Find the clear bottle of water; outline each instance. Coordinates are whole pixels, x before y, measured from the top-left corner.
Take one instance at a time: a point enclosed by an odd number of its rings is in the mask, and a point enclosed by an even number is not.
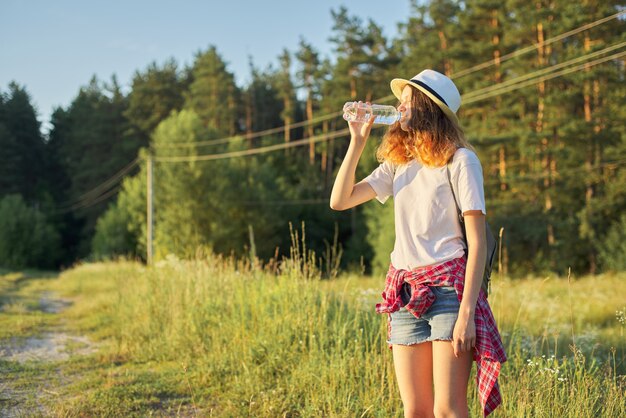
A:
[[[388,105],[370,104],[354,102],[346,102],[343,108],[343,116],[344,120],[349,121],[365,122],[369,121],[371,117],[375,117],[374,124],[383,124],[390,125],[400,120],[401,114],[394,106]],[[362,115],[358,115],[358,109],[363,109],[364,111]]]

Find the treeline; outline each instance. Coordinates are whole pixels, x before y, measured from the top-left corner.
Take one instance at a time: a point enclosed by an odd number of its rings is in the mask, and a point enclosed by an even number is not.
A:
[[[338,112],[347,100],[389,100],[389,81],[395,77],[408,78],[428,67],[453,76],[464,98],[459,117],[483,164],[489,221],[497,232],[503,227],[502,266],[508,273],[575,270],[581,272],[626,268],[626,154],[624,64],[625,25],[619,1],[551,2],[433,0],[425,6],[412,1],[412,14],[401,22],[398,38],[388,39],[374,21],[363,22],[343,8],[331,11],[334,25],[330,39],[334,46],[333,56],[325,57],[303,38],[295,51],[284,50],[274,65],[261,69],[250,63],[250,82],[240,87],[215,46],[197,53],[190,67],[181,68],[174,60],[151,64],[134,74],[130,92],[124,94],[114,76],[109,83],[92,78],[67,108],[56,108],[52,116],[50,133],[43,136],[26,88],[12,82],[0,98],[0,267],[64,267],[80,259],[119,256],[146,257],[146,185],[148,156],[153,161],[154,245],[156,259],[172,254],[187,258],[201,249],[227,254],[252,254],[264,259],[290,252],[289,222],[323,265],[331,265],[337,254],[332,250],[335,233],[343,249],[342,265],[384,270],[394,239],[392,206],[373,203],[339,214],[328,209],[329,190],[348,143],[347,135],[335,133],[347,126]],[[384,130],[375,130],[356,176],[363,177],[377,165],[373,153]],[[258,148],[279,144],[295,144],[303,138],[307,144],[270,151]]]

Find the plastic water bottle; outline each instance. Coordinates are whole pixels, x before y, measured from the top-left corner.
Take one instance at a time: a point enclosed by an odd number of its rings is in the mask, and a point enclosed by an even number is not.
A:
[[[401,114],[394,106],[388,105],[370,104],[354,102],[346,102],[343,108],[343,116],[344,120],[349,121],[365,122],[369,121],[371,117],[375,117],[374,124],[383,124],[390,125],[400,120]],[[362,115],[358,115],[357,111],[362,108],[364,111]]]

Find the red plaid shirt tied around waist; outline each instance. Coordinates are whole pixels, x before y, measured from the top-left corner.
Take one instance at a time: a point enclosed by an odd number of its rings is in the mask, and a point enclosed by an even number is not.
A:
[[[385,289],[382,295],[384,302],[376,305],[376,312],[390,314],[405,306],[408,311],[417,317],[421,317],[429,308],[436,298],[429,286],[454,286],[460,302],[463,294],[465,274],[466,258],[462,257],[439,264],[415,269],[410,271],[396,269],[391,264],[386,277]],[[501,404],[502,400],[497,379],[500,373],[501,366],[506,360],[503,344],[494,319],[493,314],[482,289],[481,288],[475,311],[476,343],[473,357],[477,364],[477,384],[484,417],[492,412]],[[401,297],[401,293],[404,283],[408,283],[411,288],[411,298],[405,305]],[[388,321],[388,333],[391,325]]]

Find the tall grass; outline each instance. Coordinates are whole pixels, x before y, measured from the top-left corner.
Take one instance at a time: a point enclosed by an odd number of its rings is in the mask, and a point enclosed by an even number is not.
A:
[[[249,416],[272,417],[365,416],[388,417],[402,415],[400,398],[394,378],[391,354],[385,342],[386,320],[372,309],[382,287],[382,278],[343,277],[325,281],[304,279],[299,266],[275,275],[231,259],[209,256],[195,261],[166,260],[151,268],[128,262],[81,266],[62,275],[57,288],[78,301],[67,313],[78,326],[110,343],[103,348],[103,356],[130,364],[180,364],[179,379],[198,416]],[[500,381],[505,404],[495,412],[494,417],[626,417],[623,325],[614,315],[624,304],[626,285],[623,275],[573,280],[569,299],[567,281],[558,278],[510,281],[494,280],[491,301],[508,349],[509,360],[503,367]],[[470,394],[471,416],[481,416],[474,382]],[[83,401],[81,412],[90,411]]]

